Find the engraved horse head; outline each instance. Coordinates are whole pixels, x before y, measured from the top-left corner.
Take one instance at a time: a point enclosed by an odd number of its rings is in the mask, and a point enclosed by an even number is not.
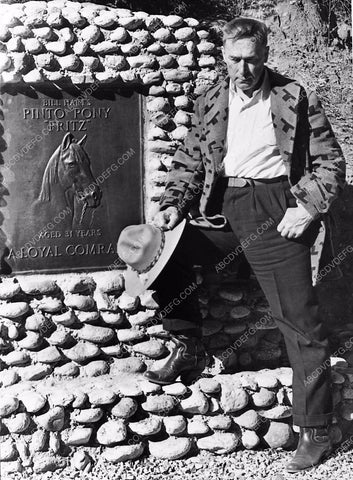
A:
[[[91,170],[91,162],[83,146],[87,138],[87,134],[77,142],[73,136],[69,131],[64,137],[61,143],[50,158],[45,169],[42,181],[40,193],[37,200],[40,202],[56,202],[53,194],[54,186],[59,187],[64,194],[68,206],[72,208],[73,212],[77,217],[77,210],[81,203],[81,213],[80,218],[82,219],[87,207],[94,208],[98,207],[100,203],[102,194],[101,190],[96,183]]]

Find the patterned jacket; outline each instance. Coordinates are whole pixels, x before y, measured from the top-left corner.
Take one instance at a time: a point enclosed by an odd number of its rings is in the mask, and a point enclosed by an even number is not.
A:
[[[323,250],[332,256],[331,241],[331,216],[329,210],[332,203],[341,192],[345,184],[345,161],[320,102],[314,92],[307,93],[299,83],[267,68],[271,87],[271,111],[278,146],[285,165],[292,193],[314,217],[322,220],[322,229],[312,250],[313,282],[323,262],[329,260],[322,257]],[[214,188],[218,176],[222,174],[228,115],[229,78],[226,78],[223,82],[213,87],[196,100],[191,128],[184,142],[175,153],[167,181],[165,191],[160,200],[160,208],[164,209],[171,205],[177,207],[182,216],[186,216],[197,202],[200,216],[193,223],[214,228],[223,228],[226,222],[220,211],[215,211],[213,199]]]

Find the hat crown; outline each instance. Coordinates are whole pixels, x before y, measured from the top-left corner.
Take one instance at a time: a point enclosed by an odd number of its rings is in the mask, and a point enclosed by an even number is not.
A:
[[[164,236],[162,231],[157,226],[146,224],[139,225],[132,225],[125,228],[121,233],[118,241],[117,248],[118,255],[125,263],[138,272],[142,273],[150,269],[158,259],[159,256],[164,245]]]

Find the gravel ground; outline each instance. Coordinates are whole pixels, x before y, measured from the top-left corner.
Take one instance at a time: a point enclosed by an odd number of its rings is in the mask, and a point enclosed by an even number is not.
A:
[[[274,480],[310,480],[330,480],[334,479],[349,480],[353,479],[353,461],[352,450],[337,451],[321,465],[304,473],[290,474],[285,472],[285,466],[292,456],[294,452],[269,450],[257,451],[239,451],[226,455],[216,455],[208,453],[201,453],[196,456],[174,461],[163,461],[150,458],[144,458],[138,461],[112,465],[99,460],[89,474],[82,473],[69,467],[61,472],[48,472],[37,475],[24,473],[9,476],[8,479],[19,480],[66,480],[73,479],[96,480],[164,480],[168,479],[177,480],[251,480],[263,479]],[[0,480],[6,480],[2,476]]]

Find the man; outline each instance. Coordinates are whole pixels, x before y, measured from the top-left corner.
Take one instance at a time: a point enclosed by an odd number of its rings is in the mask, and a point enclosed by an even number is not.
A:
[[[160,370],[145,372],[150,381],[162,384],[172,383],[180,374],[185,376],[190,369],[204,367],[204,354],[199,342],[201,321],[196,293],[192,292],[181,302],[172,302],[193,281],[192,264],[215,263],[238,242],[247,244],[244,252],[266,296],[277,324],[284,336],[289,357],[293,370],[293,422],[300,427],[300,440],[294,457],[287,467],[288,472],[296,472],[320,463],[332,450],[328,431],[332,418],[332,405],[329,368],[320,368],[329,357],[328,341],[318,314],[318,305],[312,283],[310,255],[322,224],[326,226],[326,246],[330,235],[329,208],[345,185],[345,163],[341,151],[319,101],[314,93],[307,93],[296,81],[283,77],[264,66],[268,59],[267,26],[255,19],[238,18],[225,25],[223,51],[229,77],[196,100],[191,130],[174,157],[167,183],[154,224],[164,230],[173,229],[198,204],[200,217],[187,227],[171,259],[152,286],[159,294],[162,306],[173,305],[162,324],[172,333],[176,348]],[[273,225],[259,234],[258,227],[270,219]]]

